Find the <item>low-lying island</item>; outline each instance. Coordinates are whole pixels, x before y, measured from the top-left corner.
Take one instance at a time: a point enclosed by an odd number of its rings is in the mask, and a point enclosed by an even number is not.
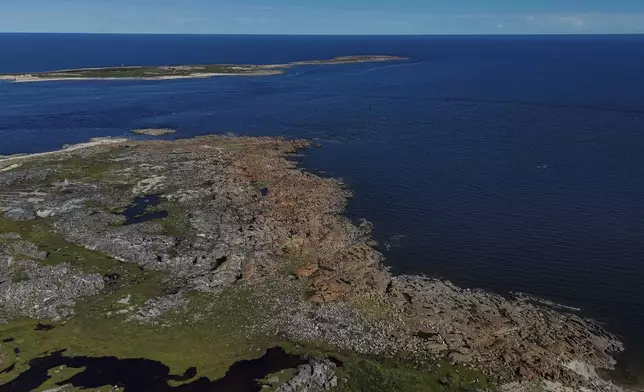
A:
[[[358,56],[343,56],[325,60],[300,61],[282,64],[258,65],[242,65],[222,64],[200,65],[150,66],[129,66],[69,69],[25,74],[0,74],[0,79],[15,82],[26,82],[76,80],[160,80],[194,78],[207,78],[221,76],[263,76],[278,75],[293,67],[309,65],[327,65],[372,62],[382,62],[406,60],[402,57],[377,55],[362,55]]]

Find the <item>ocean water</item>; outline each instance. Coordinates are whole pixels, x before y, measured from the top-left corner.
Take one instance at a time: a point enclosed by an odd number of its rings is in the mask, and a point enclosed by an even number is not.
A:
[[[208,63],[276,63],[357,54],[384,54],[410,57],[404,62],[303,67],[292,69],[286,75],[256,78],[220,78],[203,80],[54,82],[27,84],[0,83],[0,154],[44,151],[97,136],[124,136],[130,129],[144,127],[172,127],[178,129],[177,137],[229,132],[248,135],[280,135],[318,139],[325,147],[307,152],[301,163],[307,168],[344,179],[355,195],[347,211],[353,219],[365,218],[374,223],[374,234],[394,272],[436,275],[469,287],[480,287],[502,293],[522,291],[581,309],[580,314],[594,318],[624,337],[629,347],[629,363],[634,364],[644,359],[644,163],[644,36],[362,37],[48,35],[2,34],[0,38],[0,72],[31,72],[64,68],[112,65],[150,65]]]

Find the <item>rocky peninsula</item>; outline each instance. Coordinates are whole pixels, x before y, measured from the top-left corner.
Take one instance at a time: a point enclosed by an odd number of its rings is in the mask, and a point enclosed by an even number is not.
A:
[[[525,297],[506,297],[482,291],[460,288],[448,282],[421,276],[392,276],[372,242],[369,224],[354,224],[342,215],[350,193],[339,180],[317,177],[298,168],[291,155],[311,145],[309,141],[225,136],[209,136],[172,141],[99,140],[51,153],[0,158],[0,391],[56,390],[203,391],[622,391],[596,373],[615,365],[611,355],[624,349],[618,339],[590,320],[551,308]]]
[[[290,68],[308,65],[327,65],[372,62],[383,62],[405,60],[405,58],[393,56],[375,55],[361,55],[359,56],[343,56],[325,60],[300,61],[282,64],[256,65],[212,64],[204,65],[145,66],[133,66],[86,68],[59,70],[26,74],[0,74],[0,80],[15,82],[28,82],[74,80],[161,80],[195,78],[208,78],[222,76],[266,76],[283,74]]]

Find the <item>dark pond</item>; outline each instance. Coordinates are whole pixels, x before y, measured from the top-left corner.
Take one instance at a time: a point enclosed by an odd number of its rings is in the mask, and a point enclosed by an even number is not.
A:
[[[7,373],[11,373],[15,368],[15,364],[13,364],[11,365],[5,369],[1,370],[0,373],[1,374]]]
[[[55,328],[53,325],[38,323],[35,328],[36,331],[49,331]]]
[[[191,368],[181,375],[171,375],[168,366],[160,362],[147,359],[121,359],[114,357],[66,357],[63,350],[46,356],[34,359],[29,362],[30,368],[11,381],[0,386],[0,392],[27,392],[39,388],[50,378],[49,371],[54,368],[64,366],[82,370],[68,379],[58,383],[59,386],[70,386],[86,389],[112,385],[123,388],[124,392],[157,392],[170,391],[193,392],[214,392],[218,391],[233,392],[256,392],[262,390],[262,384],[257,381],[271,374],[287,369],[295,368],[308,362],[304,358],[286,353],[283,349],[276,347],[268,350],[260,359],[238,361],[232,365],[223,378],[214,381],[204,377],[194,379],[197,375],[197,368]],[[179,386],[169,386],[169,381],[186,383]]]
[[[126,208],[123,214],[126,218],[124,225],[128,225],[140,223],[153,220],[166,218],[168,215],[167,211],[154,209],[161,203],[159,195],[150,195],[136,198],[131,205]]]

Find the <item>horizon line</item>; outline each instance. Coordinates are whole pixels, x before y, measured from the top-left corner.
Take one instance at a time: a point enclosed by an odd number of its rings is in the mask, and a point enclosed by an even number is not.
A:
[[[578,32],[572,33],[448,33],[444,34],[434,33],[404,34],[334,34],[312,33],[159,33],[137,32],[44,32],[36,31],[0,31],[0,34],[49,35],[130,35],[153,36],[167,36],[171,35],[178,36],[289,36],[348,37],[425,37],[434,36],[438,37],[461,36],[567,36],[627,36],[644,35],[644,32],[640,33],[636,32],[632,33],[582,33]]]

